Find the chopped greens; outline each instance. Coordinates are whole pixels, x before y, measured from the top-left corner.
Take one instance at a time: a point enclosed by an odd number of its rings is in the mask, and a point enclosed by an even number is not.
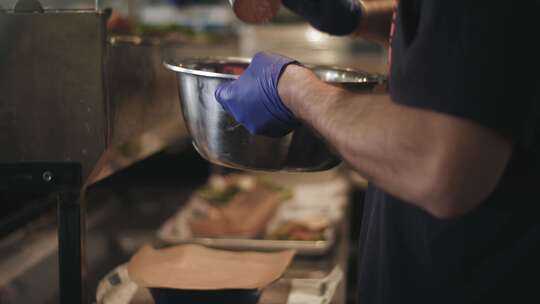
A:
[[[198,196],[212,204],[220,206],[225,204],[234,198],[241,190],[237,187],[228,187],[224,190],[220,190],[212,188],[208,186],[204,186],[201,190],[198,191]]]

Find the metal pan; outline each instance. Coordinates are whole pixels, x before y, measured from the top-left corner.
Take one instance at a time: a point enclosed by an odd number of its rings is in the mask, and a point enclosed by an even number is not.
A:
[[[333,226],[324,231],[324,240],[315,241],[274,240],[260,239],[223,238],[183,238],[174,234],[174,230],[171,228],[172,223],[167,223],[160,232],[159,237],[162,241],[170,244],[191,243],[198,244],[217,249],[249,251],[277,251],[290,249],[294,249],[298,255],[309,256],[319,256],[327,254],[334,246],[337,236],[337,231]]]

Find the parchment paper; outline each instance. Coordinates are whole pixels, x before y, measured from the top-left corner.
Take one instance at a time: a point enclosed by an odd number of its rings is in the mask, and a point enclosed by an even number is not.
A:
[[[248,289],[262,289],[281,277],[292,260],[294,254],[292,250],[274,253],[236,252],[210,249],[199,245],[189,244],[156,250],[149,246],[145,246],[134,255],[127,266],[130,278],[141,287],[154,288],[168,288],[192,290]]]

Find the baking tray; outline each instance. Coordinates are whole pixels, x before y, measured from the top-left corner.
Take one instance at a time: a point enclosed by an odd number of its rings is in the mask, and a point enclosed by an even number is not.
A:
[[[233,250],[262,251],[275,251],[291,249],[296,250],[297,255],[310,256],[318,256],[327,254],[333,247],[336,241],[337,235],[337,229],[333,226],[326,229],[323,233],[324,240],[312,241],[279,240],[259,239],[225,238],[204,238],[198,237],[184,238],[176,236],[172,232],[173,221],[168,221],[162,228],[159,234],[160,240],[170,244],[194,243],[217,249]]]
[[[301,178],[281,175],[263,175],[273,182],[289,188],[293,194],[293,198],[280,206],[267,228],[270,228],[281,220],[296,220],[295,216],[306,212],[315,217],[322,216],[327,217],[331,224],[323,233],[323,240],[313,241],[279,240],[256,238],[220,238],[196,237],[192,235],[189,223],[195,214],[203,213],[207,211],[204,201],[193,194],[183,208],[165,222],[158,231],[158,239],[168,244],[194,243],[218,249],[233,250],[266,251],[273,251],[291,249],[296,250],[297,255],[308,256],[321,256],[327,254],[334,246],[338,237],[338,228],[342,222],[345,208],[348,201],[348,181],[334,174],[324,173]]]

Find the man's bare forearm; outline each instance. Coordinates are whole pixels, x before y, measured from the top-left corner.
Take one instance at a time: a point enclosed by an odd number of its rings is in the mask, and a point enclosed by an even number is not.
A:
[[[393,14],[394,0],[359,0],[363,12],[360,24],[354,34],[383,45],[387,46],[389,41],[389,37]]]
[[[279,91],[284,102],[298,118],[315,129],[328,143],[336,149],[343,159],[374,184],[397,197],[420,207],[436,216],[447,217],[461,214],[477,206],[491,193],[503,171],[512,149],[511,144],[493,132],[470,122],[444,114],[399,105],[391,101],[389,95],[364,95],[351,93],[321,82],[310,72],[299,66],[288,66],[279,83]]]

